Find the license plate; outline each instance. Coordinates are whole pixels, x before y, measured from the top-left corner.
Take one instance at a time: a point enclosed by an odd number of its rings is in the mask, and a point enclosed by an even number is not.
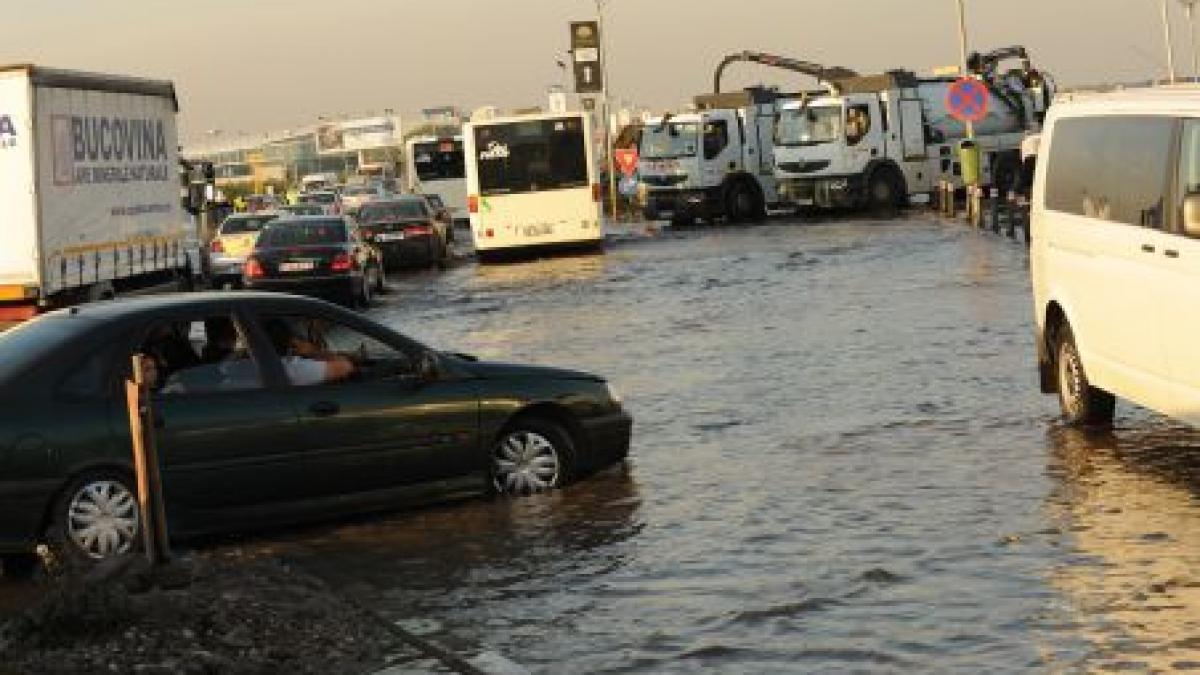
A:
[[[279,268],[280,272],[293,272],[310,271],[315,269],[315,262],[311,261],[294,261],[290,262],[284,262],[280,263]]]
[[[549,235],[553,233],[553,226],[549,224],[542,224],[540,225],[528,225],[524,227],[524,235],[532,237]]]
[[[392,241],[403,240],[405,236],[404,232],[395,232],[391,233],[381,233],[376,236],[376,241]]]

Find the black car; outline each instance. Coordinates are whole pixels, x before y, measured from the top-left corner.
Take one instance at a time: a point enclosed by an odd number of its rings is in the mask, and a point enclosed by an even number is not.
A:
[[[353,220],[345,216],[292,216],[271,221],[259,234],[256,245],[243,265],[243,287],[251,289],[284,291],[324,297],[351,306],[369,306],[373,293],[382,291],[385,283],[382,257],[376,248],[364,240]]]
[[[128,418],[122,390],[134,353],[147,359],[169,530],[172,538],[314,520],[390,507],[419,497],[461,495],[464,490],[521,493],[552,489],[627,455],[632,421],[604,378],[577,371],[487,362],[434,350],[352,312],[315,299],[257,292],[210,292],[120,300],[55,311],[0,335],[0,555],[20,562],[42,541],[75,560],[101,559],[136,547],[139,527]]]
[[[363,205],[358,214],[364,236],[382,251],[386,268],[391,269],[403,266],[424,266],[444,264],[449,257],[448,222],[444,217],[436,213],[426,198],[419,195],[406,195],[396,198],[369,202]]]

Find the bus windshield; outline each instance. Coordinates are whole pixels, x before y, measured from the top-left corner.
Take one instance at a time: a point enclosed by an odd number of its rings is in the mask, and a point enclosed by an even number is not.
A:
[[[839,139],[841,135],[841,122],[842,114],[840,106],[823,106],[784,110],[781,112],[777,123],[775,143],[781,146],[809,146],[832,142]]]
[[[641,144],[640,155],[648,159],[661,159],[693,157],[697,154],[699,127],[696,122],[669,122],[665,124],[649,124],[643,130]]]
[[[412,149],[412,159],[416,175],[420,181],[429,181],[455,179],[462,179],[465,175],[465,168],[462,141],[455,140],[414,143]]]
[[[524,193],[585,187],[589,186],[588,158],[582,118],[574,117],[481,126],[474,129],[480,192],[482,196]]]

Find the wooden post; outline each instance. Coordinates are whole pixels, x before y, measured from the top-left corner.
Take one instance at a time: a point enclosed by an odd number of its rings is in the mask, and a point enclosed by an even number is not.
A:
[[[138,494],[140,517],[142,526],[144,546],[147,559],[152,565],[160,565],[169,561],[170,553],[154,427],[154,418],[150,393],[150,384],[145,379],[145,363],[148,357],[141,354],[135,354],[132,359],[132,379],[126,382],[126,393]]]

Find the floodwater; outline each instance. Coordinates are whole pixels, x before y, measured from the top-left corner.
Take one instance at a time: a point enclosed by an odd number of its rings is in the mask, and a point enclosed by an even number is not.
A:
[[[1027,257],[1023,244],[915,216],[898,222],[775,223],[762,227],[631,233],[613,242],[606,254],[487,267],[471,266],[403,279],[379,318],[428,343],[481,356],[584,368],[609,376],[624,393],[637,422],[631,462],[560,492],[523,499],[462,502],[346,526],[279,544],[280,551],[369,601],[376,610],[445,642],[485,645],[538,672],[616,672],[1035,671],[1200,668],[1200,435],[1124,405],[1114,433],[1092,436],[1056,425],[1057,402],[1037,392]]]
[[[1039,672],[1200,668],[1200,434],[1123,404],[1115,431],[1089,434],[1056,425],[1057,403],[1037,392],[1027,254],[1021,243],[916,216],[896,222],[773,223],[760,227],[629,232],[613,240],[606,253],[486,267],[471,264],[392,280],[397,291],[374,311],[377,317],[432,345],[494,358],[589,369],[613,379],[637,420],[631,461],[559,492],[518,499],[475,499],[256,541],[368,601],[374,609],[437,642],[484,646],[538,672]]]

